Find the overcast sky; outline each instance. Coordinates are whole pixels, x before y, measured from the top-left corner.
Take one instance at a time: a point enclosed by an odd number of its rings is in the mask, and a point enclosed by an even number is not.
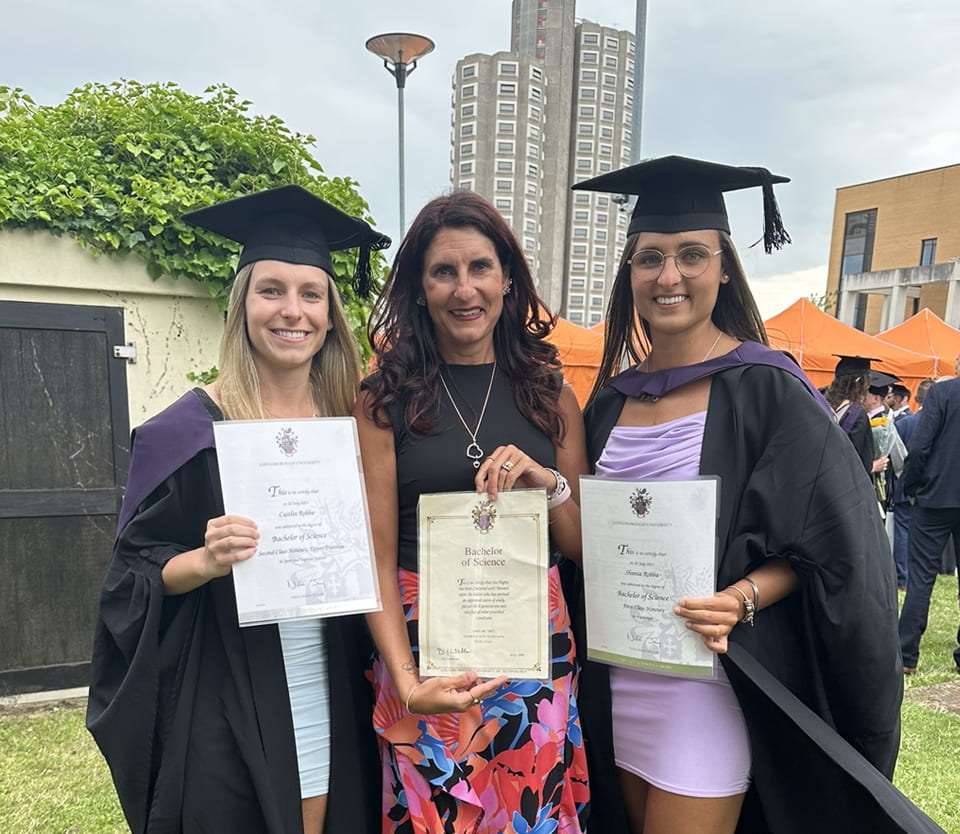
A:
[[[777,4],[766,0],[648,0],[642,143],[644,157],[679,154],[734,164],[758,164],[794,179],[777,190],[782,213],[794,244],[769,257],[746,247],[761,235],[760,194],[743,192],[728,199],[736,239],[765,317],[775,314],[799,297],[824,291],[835,190],[839,187],[960,162],[960,0],[786,0]],[[425,201],[449,188],[451,78],[457,60],[469,53],[509,49],[511,0],[476,0],[472,3],[417,0],[167,0],[145,3],[134,0],[23,0],[5,5],[0,37],[0,84],[23,87],[39,104],[58,104],[71,89],[92,80],[174,81],[195,95],[212,83],[227,82],[259,112],[278,115],[294,130],[317,136],[315,154],[328,174],[354,177],[380,228],[397,238],[397,94],[392,78],[363,46],[368,37],[382,32],[407,31],[428,35],[438,44],[407,82],[406,97],[407,222]],[[630,0],[580,0],[577,16],[633,31],[636,5]]]

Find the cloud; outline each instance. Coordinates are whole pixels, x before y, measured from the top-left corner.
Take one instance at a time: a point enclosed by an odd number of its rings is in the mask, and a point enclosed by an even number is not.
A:
[[[766,320],[780,313],[799,299],[822,295],[826,291],[827,275],[827,265],[820,266],[772,276],[768,278],[747,280],[760,310],[761,317]]]

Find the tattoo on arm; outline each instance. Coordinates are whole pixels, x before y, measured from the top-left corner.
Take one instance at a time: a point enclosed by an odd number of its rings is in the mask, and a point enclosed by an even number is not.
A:
[[[418,669],[417,665],[413,662],[413,658],[403,664],[402,667],[403,670],[411,674],[418,674]]]

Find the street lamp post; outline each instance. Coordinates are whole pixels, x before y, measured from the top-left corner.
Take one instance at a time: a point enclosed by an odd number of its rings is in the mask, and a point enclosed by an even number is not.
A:
[[[400,237],[405,233],[405,216],[404,203],[405,187],[404,164],[404,102],[403,93],[407,76],[416,68],[418,59],[432,52],[435,45],[432,40],[424,36],[406,33],[388,33],[372,37],[365,42],[366,49],[384,60],[384,66],[395,79],[398,92],[399,185]]]

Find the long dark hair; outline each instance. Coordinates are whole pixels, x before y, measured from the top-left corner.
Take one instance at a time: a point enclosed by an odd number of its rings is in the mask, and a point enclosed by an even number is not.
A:
[[[649,324],[637,316],[632,289],[629,260],[634,251],[640,231],[628,237],[611,292],[607,310],[602,361],[588,402],[593,400],[606,385],[610,378],[618,373],[626,362],[632,365],[641,362],[651,350],[651,338]],[[746,276],[732,240],[728,234],[718,230],[722,252],[722,269],[729,279],[726,283],[721,283],[711,319],[722,332],[740,341],[750,341],[769,344],[762,318],[747,282]]]
[[[494,328],[493,337],[497,364],[510,380],[518,410],[556,444],[560,442],[564,428],[558,400],[562,387],[557,348],[545,340],[555,321],[536,292],[528,264],[511,229],[488,201],[470,191],[456,191],[430,201],[416,217],[400,246],[387,281],[375,305],[368,326],[369,341],[374,348],[379,373],[364,382],[364,387],[371,395],[366,403],[372,418],[382,429],[389,426],[386,407],[402,401],[405,424],[414,432],[426,435],[436,429],[441,393],[440,372],[443,360],[438,351],[433,323],[426,308],[416,304],[423,291],[424,255],[441,228],[473,228],[491,240],[505,275],[512,280],[510,292],[504,297],[502,313]]]

